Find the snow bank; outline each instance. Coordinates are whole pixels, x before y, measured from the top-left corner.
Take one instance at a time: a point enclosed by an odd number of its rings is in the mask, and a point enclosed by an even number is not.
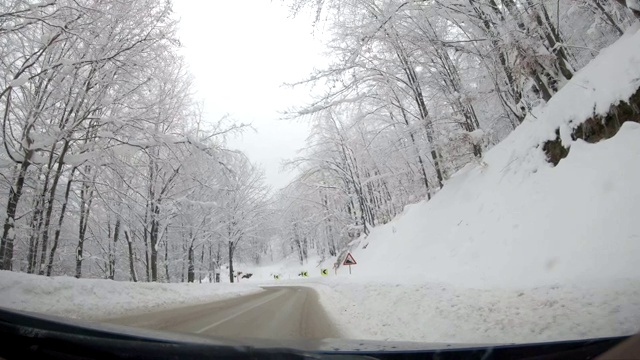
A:
[[[120,282],[108,280],[84,279],[77,279],[70,277],[48,277],[5,271],[0,271],[0,307],[37,312],[73,318],[92,319],[105,318],[164,309],[164,308],[184,306],[203,302],[214,301],[261,291],[257,286],[237,284],[173,284]]]
[[[457,288],[446,284],[396,285],[381,286],[374,283],[358,283],[334,279],[329,281],[305,283],[319,292],[321,301],[330,316],[338,325],[342,333],[353,339],[457,343],[515,343],[538,342],[627,335],[640,330],[640,281],[631,282],[625,281],[601,284],[597,287],[571,286],[544,286],[524,290],[504,289],[479,289]]]
[[[524,288],[556,284],[586,284],[598,281],[640,278],[640,152],[640,125],[626,122],[617,135],[611,139],[594,144],[571,140],[572,129],[595,113],[606,114],[612,104],[628,99],[640,86],[640,31],[627,34],[615,44],[604,50],[541,109],[531,116],[507,138],[485,154],[483,162],[469,165],[453,176],[431,201],[408,206],[403,214],[388,224],[376,228],[352,250],[359,265],[354,266],[354,277],[364,280],[410,283],[435,282],[480,289],[501,287]],[[555,139],[558,127],[564,145],[571,147],[570,154],[555,167],[546,162],[541,146],[546,140]]]

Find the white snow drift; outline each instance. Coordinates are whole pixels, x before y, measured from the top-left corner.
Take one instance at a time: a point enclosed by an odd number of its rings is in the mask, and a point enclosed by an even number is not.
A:
[[[0,271],[0,307],[43,313],[73,318],[97,319],[157,310],[219,300],[261,291],[258,287],[249,285],[213,284],[205,283],[201,284],[193,283],[172,284],[123,282],[93,279],[78,279],[70,277],[48,277],[5,271]]]

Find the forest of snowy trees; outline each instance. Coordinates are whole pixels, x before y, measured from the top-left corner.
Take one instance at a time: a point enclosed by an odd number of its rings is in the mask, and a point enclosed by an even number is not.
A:
[[[2,148],[0,152],[0,269],[39,274],[166,282],[209,280],[216,269],[234,270],[229,258],[255,264],[294,255],[302,262],[312,255],[335,256],[352,240],[391,220],[408,204],[432,197],[455,171],[474,161],[521,123],[532,108],[544,103],[604,47],[615,41],[640,15],[631,0],[286,0],[292,15],[312,11],[319,31],[326,39],[330,64],[291,86],[313,85],[316,101],[290,110],[286,116],[310,122],[313,128],[305,150],[284,165],[299,175],[284,189],[272,190],[266,186],[263,173],[240,152],[227,149],[226,138],[242,131],[244,126],[226,119],[206,119],[193,93],[186,65],[177,52],[180,46],[170,0],[9,0],[0,2],[0,115],[2,119]]]
[[[224,136],[241,130],[242,126],[223,120],[217,122],[203,121],[199,105],[194,100],[183,61],[177,54],[179,44],[169,2],[154,0],[113,1],[86,1],[64,0],[41,2],[18,0],[0,4],[0,77],[2,126],[1,181],[3,227],[0,252],[0,268],[47,275],[60,274],[126,279],[137,281],[191,281],[218,266],[243,238],[249,244],[258,241],[257,230],[267,191],[260,172],[241,154],[224,148]]]

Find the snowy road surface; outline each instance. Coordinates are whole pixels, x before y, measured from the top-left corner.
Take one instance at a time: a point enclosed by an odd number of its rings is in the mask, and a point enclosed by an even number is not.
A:
[[[341,334],[331,322],[319,302],[317,294],[313,289],[305,287],[266,287],[264,292],[211,303],[108,320],[112,323],[156,330],[166,330],[187,333],[238,338],[254,338],[288,340],[309,339],[342,338]]]

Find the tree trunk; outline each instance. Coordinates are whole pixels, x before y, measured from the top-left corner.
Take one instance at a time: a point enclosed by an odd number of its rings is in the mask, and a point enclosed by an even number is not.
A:
[[[229,272],[230,282],[233,283],[235,282],[234,276],[233,265],[233,256],[234,250],[233,241],[229,241],[228,243],[229,257]]]
[[[64,157],[69,147],[69,142],[65,141],[64,145],[61,151],[57,165],[56,172],[54,176],[52,185],[49,191],[50,195],[47,204],[46,213],[44,217],[44,225],[42,235],[42,248],[40,265],[41,267],[39,274],[44,275],[46,270],[45,269],[46,258],[49,236],[49,228],[51,223],[51,219],[57,186],[61,175],[64,162]]]
[[[213,276],[215,276],[214,271],[215,273],[215,268],[213,263],[212,248],[211,243],[209,246],[209,272],[208,270],[209,278],[209,283],[212,283],[213,281]]]
[[[0,240],[0,270],[12,270],[13,251],[15,235],[15,217],[18,203],[21,197],[27,170],[31,163],[27,160],[31,157],[32,151],[29,151],[24,161],[20,165],[15,184],[10,189],[9,197],[6,209],[6,216],[4,224],[2,237]]]
[[[158,258],[158,254],[159,230],[160,225],[158,219],[160,211],[160,205],[158,200],[158,203],[152,205],[152,217],[151,221],[150,244],[150,261],[151,281],[155,283],[158,279],[158,266],[157,262]]]
[[[113,248],[109,254],[109,279],[113,280],[115,279],[116,263],[117,243],[119,239],[120,226],[121,222],[119,215],[114,228],[113,241]]]
[[[84,238],[79,238],[79,241],[76,250],[76,268],[75,277],[77,278],[81,278],[82,274],[83,251],[84,239]]]
[[[202,245],[201,252],[201,260],[199,266],[199,273],[198,278],[199,276],[199,282],[202,283],[202,272],[203,274],[202,268],[204,261],[204,245]]]
[[[619,35],[621,36],[625,33],[624,32],[617,23],[614,19],[612,15],[600,4],[600,0],[592,0],[592,1],[597,9],[607,18],[607,20],[611,26],[615,28]]]
[[[64,220],[72,183],[74,174],[77,168],[78,167],[74,167],[71,172],[69,179],[66,186],[65,192],[64,201],[62,205],[57,227],[54,233],[54,239],[52,247],[50,251],[47,266],[46,275],[51,277],[53,266],[53,261],[55,254],[58,245],[61,232],[62,225]]]
[[[411,87],[411,90],[420,114],[420,118],[424,123],[426,135],[430,146],[433,165],[436,172],[438,183],[438,187],[442,189],[444,177],[441,167],[439,155],[436,149],[433,127],[433,124],[429,117],[429,113],[425,102],[423,93],[415,70],[404,53],[404,49],[399,46],[396,50],[397,56],[402,64],[403,70]]]
[[[90,189],[90,185],[84,182],[81,187],[81,192],[80,196],[81,200],[80,207],[80,217],[78,235],[78,244],[76,250],[76,271],[75,278],[81,278],[82,274],[83,250],[86,232],[88,225],[89,218],[92,199],[91,199],[93,191]],[[87,166],[87,175],[90,171],[90,167]]]
[[[573,73],[568,62],[568,57],[559,32],[553,24],[543,3],[540,3],[541,11],[535,9],[534,5],[531,0],[527,0],[531,8],[534,12],[534,18],[542,34],[542,36],[547,42],[551,51],[556,57],[555,61],[557,69],[568,81],[573,77]],[[540,14],[541,12],[546,22],[546,26]]]
[[[188,252],[188,265],[187,276],[187,280],[189,283],[193,283],[195,279],[194,266],[194,253],[193,242],[189,245]]]
[[[187,270],[187,261],[185,260],[185,256],[188,252],[188,240],[185,239],[184,234],[182,237],[182,248],[183,246],[182,258],[181,281],[179,282],[184,283],[185,281],[185,277]]]
[[[170,281],[169,259],[168,254],[168,246],[169,248],[168,238],[165,242],[165,259],[164,257],[165,272],[167,283],[171,282]]]
[[[34,213],[31,222],[31,235],[29,241],[28,255],[27,258],[28,263],[27,272],[30,274],[36,272],[36,265],[39,245],[40,233],[42,226],[43,219],[42,215],[44,206],[43,202],[44,196],[34,199]]]
[[[298,230],[298,225],[295,221],[293,224],[293,231],[292,229],[293,237],[293,242],[296,247],[298,253],[299,259],[301,265],[304,264],[304,257],[303,246]]]
[[[125,230],[124,233],[128,245],[129,259],[130,272],[130,276],[133,282],[137,282],[137,275],[135,271],[134,256],[133,252],[132,241],[129,235],[128,231]]]
[[[425,165],[416,142],[414,133],[410,126],[410,125],[407,113],[399,97],[395,91],[392,88],[391,90],[395,98],[398,103],[398,108],[399,108],[405,125],[409,134],[411,143],[416,155],[417,160],[419,165],[419,169],[421,173],[422,179],[427,195],[427,199],[430,200],[431,196],[430,186],[426,172]],[[389,114],[393,117],[391,110]]]
[[[494,27],[494,23],[488,15],[476,4],[476,0],[469,0],[469,1],[482,23],[487,35],[491,39],[492,47],[498,51],[498,58],[502,70],[505,76],[509,90],[510,96],[514,102],[512,106],[507,105],[505,100],[505,106],[510,109],[512,114],[516,117],[518,124],[523,122],[524,118],[524,108],[521,107],[522,94],[521,90],[516,81],[513,70],[508,60],[507,55],[503,50],[501,50],[502,47],[498,40]],[[494,0],[489,0],[489,3],[494,12],[498,17],[500,21],[505,21],[499,8]],[[497,88],[499,94],[501,92],[499,88]]]
[[[149,211],[149,201],[147,204],[145,211],[144,226],[143,235],[143,239],[145,254],[145,267],[146,281],[150,283],[151,276],[150,278],[150,273],[149,250],[149,231],[148,227],[149,223],[148,221]]]

